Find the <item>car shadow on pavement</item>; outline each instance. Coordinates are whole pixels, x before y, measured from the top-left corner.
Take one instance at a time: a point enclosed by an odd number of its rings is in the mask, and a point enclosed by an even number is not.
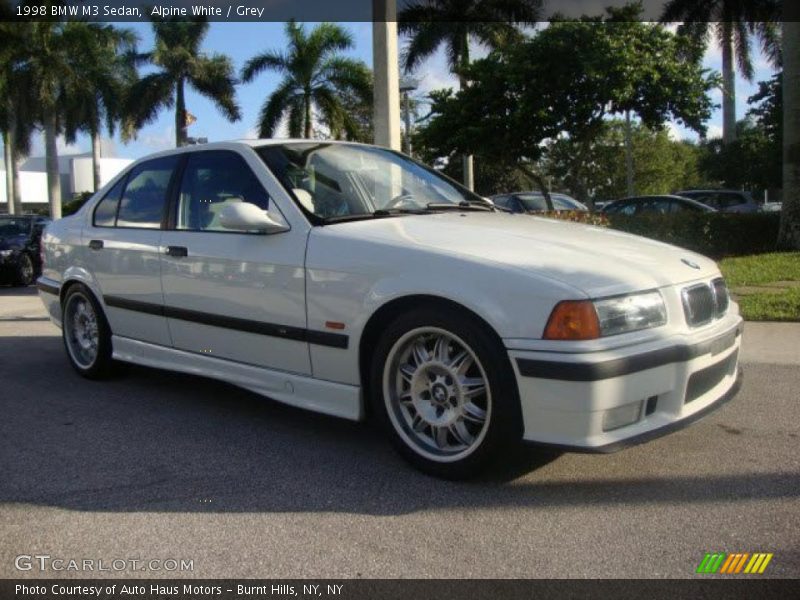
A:
[[[800,478],[797,474],[774,472],[749,475],[675,476],[636,476],[619,479],[598,479],[595,471],[567,481],[557,470],[559,453],[535,448],[522,448],[489,475],[469,482],[438,481],[407,467],[373,427],[295,409],[223,383],[192,376],[130,366],[112,381],[86,382],[70,369],[58,336],[35,337],[0,337],[0,380],[4,389],[0,401],[0,502],[35,504],[87,511],[262,512],[336,512],[389,515],[447,508],[532,507],[629,504],[700,503],[724,499],[788,498],[800,496]]]

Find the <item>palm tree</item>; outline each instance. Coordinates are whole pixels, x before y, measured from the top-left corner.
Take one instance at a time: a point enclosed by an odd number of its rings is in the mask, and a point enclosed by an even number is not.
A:
[[[346,107],[353,102],[370,103],[372,96],[371,72],[363,62],[345,57],[339,53],[353,47],[353,39],[350,33],[338,25],[331,23],[321,23],[308,34],[304,26],[290,20],[286,25],[288,48],[286,52],[270,50],[251,58],[243,67],[241,77],[244,82],[250,82],[263,71],[269,69],[283,74],[284,78],[262,107],[258,123],[260,137],[272,137],[281,119],[287,115],[289,136],[311,138],[315,108],[335,138],[345,134],[352,139],[361,135],[358,121]]]
[[[70,100],[66,120],[66,140],[72,142],[78,130],[84,130],[90,135],[92,148],[94,190],[98,190],[101,184],[100,177],[101,140],[102,124],[106,125],[109,135],[113,135],[118,123],[126,123],[128,116],[124,111],[128,91],[134,84],[137,78],[134,60],[136,35],[128,29],[117,29],[110,25],[72,23],[66,32],[71,38],[71,45],[74,49],[72,57],[76,64],[75,68],[82,74],[85,84]],[[130,132],[128,128],[123,127],[123,135]]]
[[[239,107],[235,100],[235,82],[233,65],[227,56],[216,54],[209,56],[202,53],[200,48],[208,30],[208,23],[204,20],[184,21],[174,19],[170,20],[155,20],[152,24],[155,36],[155,46],[152,52],[139,56],[141,60],[152,64],[162,69],[141,79],[132,87],[128,109],[133,116],[133,124],[137,129],[155,119],[161,109],[175,107],[176,146],[185,145],[187,138],[187,117],[185,101],[185,87],[189,85],[202,95],[213,101],[228,120],[234,122],[241,118]]]
[[[800,23],[789,18],[788,7],[784,7],[786,17],[783,23],[783,84],[783,203],[779,239],[779,246],[784,249],[800,250]]]
[[[518,26],[535,24],[541,13],[542,0],[420,0],[406,6],[398,15],[399,32],[410,37],[403,54],[403,68],[408,74],[438,50],[439,46],[445,45],[449,68],[457,76],[462,89],[468,84],[464,72],[470,61],[470,41],[475,40],[493,49],[521,36]],[[464,182],[472,188],[473,176],[472,156],[464,156]]]
[[[735,67],[747,81],[752,81],[754,74],[750,53],[753,37],[759,41],[764,52],[775,66],[781,62],[779,22],[780,18],[780,0],[706,0],[702,2],[695,0],[670,0],[665,7],[661,20],[665,22],[685,21],[678,31],[704,43],[708,43],[710,36],[714,34],[719,43],[722,54],[723,138],[725,145],[736,140]]]
[[[16,71],[16,84],[25,100],[19,104],[31,111],[32,118],[44,131],[48,195],[51,216],[58,219],[61,215],[61,192],[56,139],[63,126],[64,112],[69,100],[84,84],[80,73],[71,59],[74,49],[70,44],[71,37],[64,32],[77,24],[49,21],[47,22],[15,23],[17,38],[18,57]]]

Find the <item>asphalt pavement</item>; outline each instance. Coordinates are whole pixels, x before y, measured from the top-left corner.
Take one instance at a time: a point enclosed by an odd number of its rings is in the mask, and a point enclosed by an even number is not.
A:
[[[0,290],[0,578],[25,577],[167,576],[200,577],[393,577],[691,577],[706,552],[774,552],[765,576],[800,577],[800,368],[800,325],[747,324],[744,336],[744,386],[736,399],[708,417],[677,433],[612,455],[559,454],[529,447],[510,457],[504,467],[476,481],[458,483],[435,480],[408,467],[368,424],[356,424],[291,408],[219,382],[131,366],[110,382],[89,382],[74,374],[66,360],[58,329],[48,322],[33,291]],[[192,560],[191,572],[124,570],[120,572],[20,571],[14,567],[18,555],[46,555],[67,560]]]

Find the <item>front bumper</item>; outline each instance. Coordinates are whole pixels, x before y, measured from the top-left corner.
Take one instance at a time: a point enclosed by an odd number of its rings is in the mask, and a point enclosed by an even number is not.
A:
[[[618,349],[585,353],[567,353],[509,350],[519,389],[524,423],[523,440],[581,452],[611,452],[661,436],[690,424],[733,398],[742,384],[738,362],[742,328],[741,319],[735,315],[695,338],[674,337]],[[612,429],[606,420],[615,408],[630,413],[629,423]]]

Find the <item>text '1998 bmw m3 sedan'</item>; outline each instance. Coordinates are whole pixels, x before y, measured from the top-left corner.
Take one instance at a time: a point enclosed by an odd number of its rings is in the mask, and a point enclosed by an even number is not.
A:
[[[525,441],[584,451],[610,451],[651,438],[691,422],[731,398],[738,390],[741,319],[714,261],[678,248],[607,229],[495,211],[490,203],[442,175],[398,153],[373,146],[338,142],[260,140],[180,148],[140,159],[97,193],[77,214],[50,224],[43,239],[45,263],[38,289],[53,321],[62,328],[66,351],[75,370],[89,378],[106,376],[116,360],[218,378],[295,406],[355,420],[371,415],[382,423],[399,451],[418,468],[443,477],[467,477],[502,457],[507,447]]]

